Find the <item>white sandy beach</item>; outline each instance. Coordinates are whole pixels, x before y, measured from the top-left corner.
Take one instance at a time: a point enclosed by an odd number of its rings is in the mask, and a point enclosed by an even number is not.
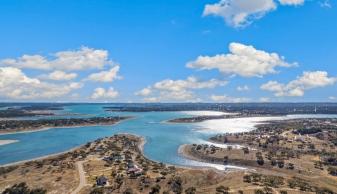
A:
[[[238,113],[220,112],[222,111],[182,111],[182,113],[187,115],[194,116],[214,116],[229,115],[234,115]]]
[[[208,120],[197,123],[192,123],[192,124],[195,128],[195,130],[199,132],[212,134],[227,133],[235,133],[248,132],[253,130],[256,129],[256,125],[261,124],[263,124],[271,121],[288,120],[292,119],[311,118],[336,118],[337,116],[337,115],[314,114],[305,114],[299,115],[301,114],[297,115],[274,116],[254,117],[246,117],[238,118],[222,119],[218,119]]]
[[[4,145],[18,142],[18,140],[0,140],[0,146]]]

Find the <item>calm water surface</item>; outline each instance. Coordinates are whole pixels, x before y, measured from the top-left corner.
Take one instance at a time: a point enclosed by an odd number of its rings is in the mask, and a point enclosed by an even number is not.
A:
[[[251,118],[212,120],[195,124],[172,124],[164,122],[170,119],[197,114],[218,114],[215,112],[149,112],[144,113],[124,112],[107,112],[102,109],[102,105],[89,105],[79,105],[67,106],[64,111],[59,112],[60,116],[56,118],[69,117],[82,117],[103,116],[122,115],[133,116],[134,118],[112,126],[100,126],[60,128],[53,128],[49,130],[27,133],[21,133],[4,135],[0,135],[0,140],[19,140],[19,142],[0,146],[0,164],[6,164],[62,152],[102,137],[110,136],[119,133],[129,133],[139,135],[145,137],[147,142],[144,148],[145,155],[153,160],[169,164],[180,165],[199,166],[213,166],[209,164],[201,163],[185,159],[178,154],[178,147],[183,144],[204,142],[211,136],[217,133],[224,132],[239,132],[252,130],[257,122],[264,122],[270,120],[275,120],[295,118],[318,117],[320,118],[329,117],[337,118],[337,115],[296,115],[284,117],[273,117]],[[222,168],[221,166],[213,165],[215,168]],[[63,113],[72,113],[65,115]]]

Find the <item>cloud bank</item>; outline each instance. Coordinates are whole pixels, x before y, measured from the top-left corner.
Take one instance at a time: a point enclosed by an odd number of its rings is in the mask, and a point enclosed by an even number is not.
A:
[[[54,53],[51,57],[47,57],[39,55],[24,55],[16,59],[10,58],[0,60],[0,65],[5,66],[10,66],[19,68],[24,69],[24,68],[46,70],[61,70],[68,71],[75,70],[98,69],[102,69],[105,65],[113,63],[108,58],[108,53],[106,50],[102,50],[85,47],[81,47],[79,50],[71,51],[62,51]]]
[[[219,70],[222,74],[230,74],[239,75],[243,77],[261,77],[266,74],[277,73],[275,67],[290,67],[294,65],[286,62],[283,56],[281,56],[276,53],[269,53],[265,51],[255,49],[253,46],[243,44],[234,42],[229,45],[229,54],[220,54],[213,56],[200,56],[195,60],[188,63],[186,67],[204,70],[208,70],[215,69]]]
[[[296,79],[286,84],[280,83],[276,81],[270,81],[262,85],[261,84],[261,89],[264,90],[268,91],[273,92],[275,96],[279,97],[284,96],[293,96],[298,97],[303,96],[306,90],[332,85],[336,83],[337,79],[336,77],[328,77],[328,73],[324,71],[315,71],[311,72],[303,72],[303,74]]]
[[[199,101],[200,99],[196,97],[193,91],[194,90],[207,89],[211,89],[217,87],[226,85],[229,82],[222,80],[212,79],[205,81],[200,81],[195,77],[191,76],[184,80],[176,80],[166,79],[155,83],[151,86],[149,86],[135,93],[136,95],[145,97],[144,101],[152,102],[163,101]],[[155,96],[149,96],[153,94]]]

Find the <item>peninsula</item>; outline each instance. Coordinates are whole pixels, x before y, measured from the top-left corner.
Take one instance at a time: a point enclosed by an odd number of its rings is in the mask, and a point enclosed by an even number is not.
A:
[[[80,118],[58,119],[50,119],[28,120],[0,120],[0,134],[9,133],[21,132],[28,131],[33,131],[46,129],[50,128],[65,127],[87,126],[104,125],[111,125],[115,124],[120,121],[127,119],[132,117],[93,117],[91,118]]]

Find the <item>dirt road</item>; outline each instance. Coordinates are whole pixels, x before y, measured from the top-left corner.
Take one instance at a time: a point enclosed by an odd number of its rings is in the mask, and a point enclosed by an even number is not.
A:
[[[85,174],[83,167],[83,163],[87,161],[78,161],[77,163],[76,161],[76,165],[78,170],[79,175],[79,179],[80,181],[78,186],[75,190],[70,193],[72,194],[78,194],[83,187],[87,185],[86,181]]]

